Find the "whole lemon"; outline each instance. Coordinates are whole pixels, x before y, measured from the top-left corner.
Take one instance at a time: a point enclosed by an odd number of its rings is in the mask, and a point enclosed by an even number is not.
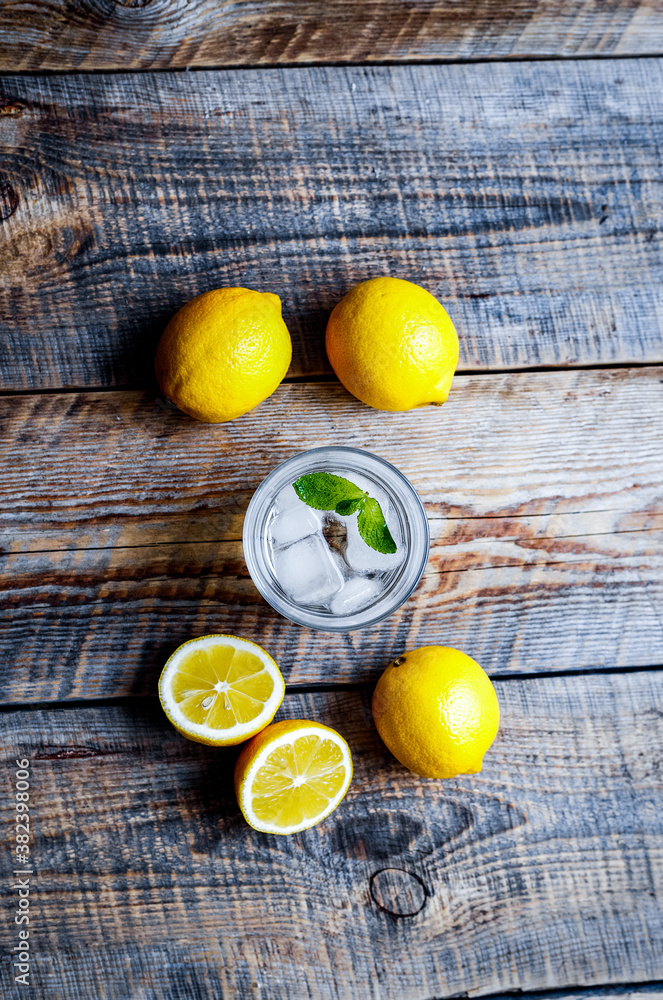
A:
[[[326,332],[326,349],[332,367],[345,388],[363,402],[377,409],[393,411],[407,410],[428,404],[442,404],[448,396],[459,353],[458,337],[452,322],[442,305],[425,289],[408,281],[390,277],[378,277],[356,285],[336,306],[330,316]]]
[[[162,391],[181,410],[201,421],[210,422],[229,421],[247,412],[271,395],[286,374],[292,355],[290,335],[281,315],[281,300],[274,294],[236,287],[209,291],[191,300],[178,311],[167,326],[158,345],[155,362],[156,376]]]
[[[499,727],[499,705],[493,684],[479,664],[461,651],[445,646],[425,646],[398,657],[386,668],[375,689],[372,706],[375,724],[382,739],[393,755],[407,768],[422,777],[447,779],[460,775],[480,772],[484,755],[494,740]]]

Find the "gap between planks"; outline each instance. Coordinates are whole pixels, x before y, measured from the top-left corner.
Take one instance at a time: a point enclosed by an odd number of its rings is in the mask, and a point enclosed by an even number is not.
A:
[[[645,1000],[663,1000],[663,980],[654,980],[632,983],[611,983],[599,984],[594,987],[587,987],[581,984],[555,990],[522,991],[493,994],[486,994],[469,990],[443,1000],[457,1000],[457,998],[481,998],[481,1000],[577,1000],[598,1000],[612,998],[616,1000],[622,996],[625,1000],[634,1000],[641,997]],[[430,998],[430,1000],[442,1000],[442,998]]]
[[[602,371],[646,368],[663,363],[663,340],[661,353],[658,357],[653,354],[650,359],[641,361],[631,361],[626,365],[622,362],[599,362],[588,364],[577,363],[516,367],[493,367],[480,372],[470,368],[457,368],[454,378],[517,374],[539,374],[563,371]],[[121,385],[86,385],[39,388],[0,389],[0,398],[11,397],[89,393],[136,392],[153,392],[156,398],[161,398],[167,407],[177,409],[164,397],[160,396],[158,386],[142,383]],[[342,385],[340,380],[327,373],[316,375],[286,375],[279,385],[314,384]]]
[[[71,710],[117,706],[139,706],[143,701],[146,705],[155,706],[159,700],[157,694],[142,693],[133,695],[106,696],[102,698],[54,700],[0,703],[0,714],[10,712],[67,709]],[[538,672],[496,675],[491,676],[491,680],[494,685],[500,685],[504,683],[538,680],[549,678],[566,678],[654,673],[663,670],[663,664],[653,664],[644,666],[598,667],[592,670],[586,669],[557,669]],[[377,679],[361,682],[355,681],[313,684],[289,682],[286,687],[284,698],[310,694],[373,693]]]
[[[83,67],[38,69],[38,75],[34,69],[0,69],[1,75],[21,78],[78,77],[109,76],[150,76],[187,74],[191,78],[197,74],[219,72],[252,73],[277,69],[284,71],[311,70],[322,67],[331,70],[355,69],[364,67],[388,69],[405,65],[413,68],[457,66],[476,66],[501,64],[560,63],[622,62],[656,60],[663,57],[663,42],[660,48],[640,53],[578,53],[568,56],[551,54],[494,57],[411,59],[405,63],[401,60],[372,60],[368,63],[362,62],[280,62],[276,64],[253,63],[249,64],[202,65],[125,68],[114,68],[108,67],[89,69]]]

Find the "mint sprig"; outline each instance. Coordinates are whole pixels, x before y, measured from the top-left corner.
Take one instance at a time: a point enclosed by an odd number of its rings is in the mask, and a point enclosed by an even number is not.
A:
[[[345,509],[349,502],[361,503],[367,494],[351,482],[341,477],[324,472],[315,472],[299,478],[293,485],[300,499],[309,506],[321,510],[334,510],[340,514],[353,512]],[[336,510],[339,504],[344,506],[344,512]]]
[[[397,547],[387,525],[379,502],[349,480],[326,472],[315,472],[301,477],[292,484],[299,498],[309,506],[319,510],[333,510],[342,517],[358,512],[358,528],[360,536],[369,547],[384,554],[391,554],[397,552]]]
[[[367,496],[358,515],[358,529],[362,538],[370,547],[379,552],[387,554],[396,552],[397,547],[387,525],[379,502],[373,498]]]

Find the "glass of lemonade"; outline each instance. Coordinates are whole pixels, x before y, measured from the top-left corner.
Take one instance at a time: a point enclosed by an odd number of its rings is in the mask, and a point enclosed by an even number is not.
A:
[[[329,446],[308,450],[282,463],[265,478],[252,497],[245,518],[243,532],[244,555],[251,578],[266,601],[283,616],[296,623],[322,631],[347,631],[367,627],[390,615],[407,600],[419,582],[427,562],[430,538],[427,519],[421,500],[408,480],[392,464],[366,451],[345,447]],[[332,510],[316,509],[301,500],[293,484],[302,478],[320,472],[345,479],[379,503],[395,552],[380,552],[366,543],[359,529],[357,511],[344,516]]]

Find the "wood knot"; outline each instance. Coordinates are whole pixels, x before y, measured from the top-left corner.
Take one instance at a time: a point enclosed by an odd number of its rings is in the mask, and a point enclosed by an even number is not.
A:
[[[131,9],[143,8],[149,5],[153,0],[116,0],[116,3],[120,6]]]
[[[396,917],[412,917],[422,910],[430,893],[421,879],[416,875],[399,868],[385,868],[374,874],[370,881],[370,889],[371,897],[380,909]]]
[[[0,98],[0,116],[16,117],[20,117],[23,113],[25,109],[24,105],[22,103],[15,101],[10,101],[6,99]]]
[[[4,221],[14,214],[19,203],[19,197],[16,191],[8,182],[0,180],[0,222]]]

